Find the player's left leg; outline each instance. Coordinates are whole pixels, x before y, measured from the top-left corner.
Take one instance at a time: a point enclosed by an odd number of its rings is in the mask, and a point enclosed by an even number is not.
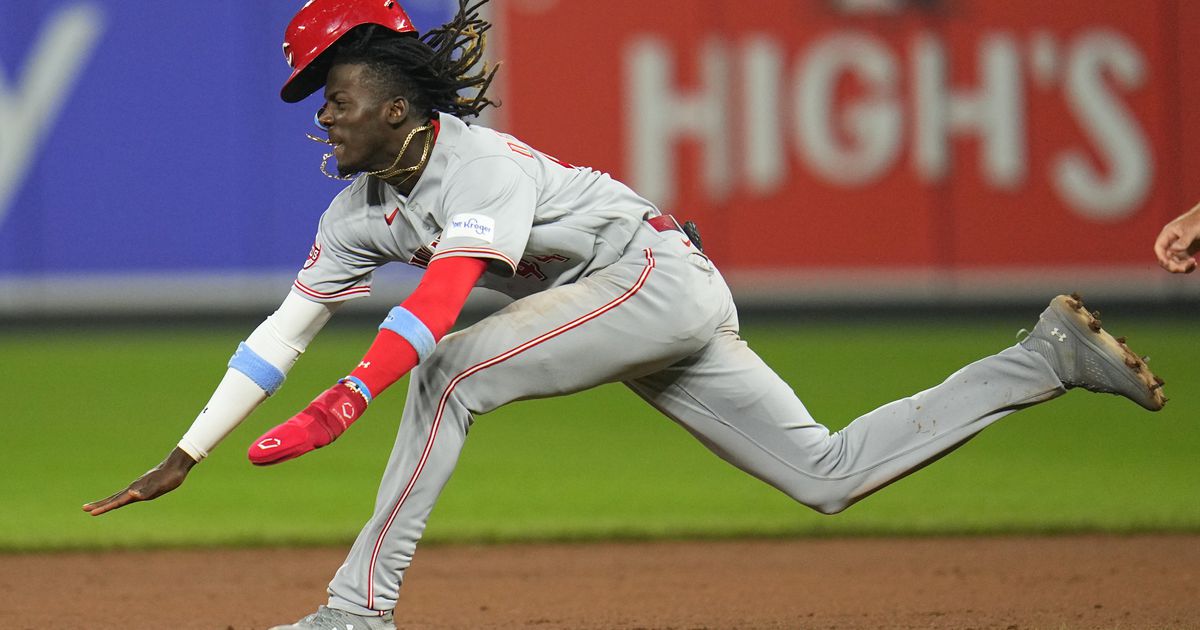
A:
[[[1123,395],[1152,410],[1162,406],[1160,383],[1122,342],[1111,337],[1071,298],[1059,297],[1043,314],[1032,335],[1026,341],[962,368],[934,387],[871,411],[834,434],[813,419],[787,383],[777,376],[737,335],[732,321],[698,353],[661,372],[626,383],[638,394],[686,428],[721,457],[820,512],[833,513],[955,449],[1004,416],[1025,407],[1057,397],[1070,386]]]
[[[835,513],[894,480],[953,449],[1005,415],[1028,405],[1055,397],[1065,390],[1039,357],[1021,348],[1013,348],[960,369],[938,386],[871,411],[834,434],[814,420],[788,384],[770,369],[736,334],[729,332],[716,336],[702,352],[662,372],[627,383],[637,393],[692,433],[714,452],[736,466],[778,488],[796,500],[823,513]]]

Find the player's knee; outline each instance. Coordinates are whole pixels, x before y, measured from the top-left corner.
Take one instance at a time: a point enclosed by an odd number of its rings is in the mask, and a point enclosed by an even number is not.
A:
[[[465,370],[461,363],[448,354],[435,351],[411,372],[411,381],[412,394],[424,400],[438,401],[439,406],[462,407],[473,413],[480,412],[476,400],[478,396],[478,387],[473,379],[464,377]]]
[[[819,481],[815,482],[809,478],[804,478],[783,491],[794,500],[823,515],[834,515],[845,510],[854,502],[847,491],[840,484],[830,481]]]
[[[414,369],[411,376],[414,382],[419,384],[426,392],[444,389],[462,369],[456,369],[452,357],[451,347],[453,342],[449,339],[443,339],[431,354],[424,358]]]
[[[445,393],[450,381],[439,367],[436,361],[427,360],[418,365],[410,374],[410,389],[409,396],[410,400],[415,398],[432,401],[440,400]]]
[[[827,501],[825,502],[808,504],[808,507],[823,515],[834,515],[843,511],[849,507],[850,501]]]
[[[832,515],[840,513],[849,507],[852,502],[843,496],[816,496],[809,494],[802,497],[793,496],[793,498],[802,504],[823,515]]]

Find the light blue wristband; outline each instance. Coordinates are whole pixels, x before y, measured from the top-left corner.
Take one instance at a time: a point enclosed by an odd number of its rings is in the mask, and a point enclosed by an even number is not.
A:
[[[368,404],[372,401],[373,396],[369,389],[363,381],[357,377],[349,375],[339,380],[342,383],[348,383],[350,388],[353,389],[362,396]]]
[[[256,353],[242,341],[229,361],[228,367],[244,374],[267,393],[268,396],[276,392],[285,380],[285,376],[283,372]]]
[[[436,345],[436,341],[432,333],[422,321],[402,306],[395,306],[378,328],[390,330],[399,335],[409,342],[417,353],[419,362],[424,361],[433,351]]]

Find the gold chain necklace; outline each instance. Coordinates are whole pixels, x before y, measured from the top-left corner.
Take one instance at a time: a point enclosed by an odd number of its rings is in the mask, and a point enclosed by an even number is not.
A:
[[[391,165],[382,169],[366,173],[370,176],[375,176],[385,180],[405,173],[409,175],[395,185],[401,185],[413,177],[425,164],[429,156],[432,144],[433,135],[432,130],[433,126],[430,122],[412,129],[407,136],[396,158]],[[430,131],[426,136],[420,160],[413,166],[402,168],[397,168],[400,162],[416,134],[423,131]],[[358,174],[356,173],[343,176],[329,173],[327,169],[328,160],[335,155],[331,152],[323,155],[320,170],[327,177],[337,180],[353,180]],[[305,134],[308,139],[328,145],[333,145],[331,141],[309,134]]]

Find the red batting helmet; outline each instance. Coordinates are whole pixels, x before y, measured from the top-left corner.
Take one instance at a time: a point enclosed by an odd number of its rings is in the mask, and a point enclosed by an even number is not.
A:
[[[298,102],[313,93],[324,84],[327,66],[316,62],[319,56],[341,37],[355,27],[366,24],[376,24],[400,33],[416,33],[416,29],[400,4],[394,0],[308,0],[287,26],[283,46],[284,54],[293,71],[281,90],[281,98],[287,102]]]

